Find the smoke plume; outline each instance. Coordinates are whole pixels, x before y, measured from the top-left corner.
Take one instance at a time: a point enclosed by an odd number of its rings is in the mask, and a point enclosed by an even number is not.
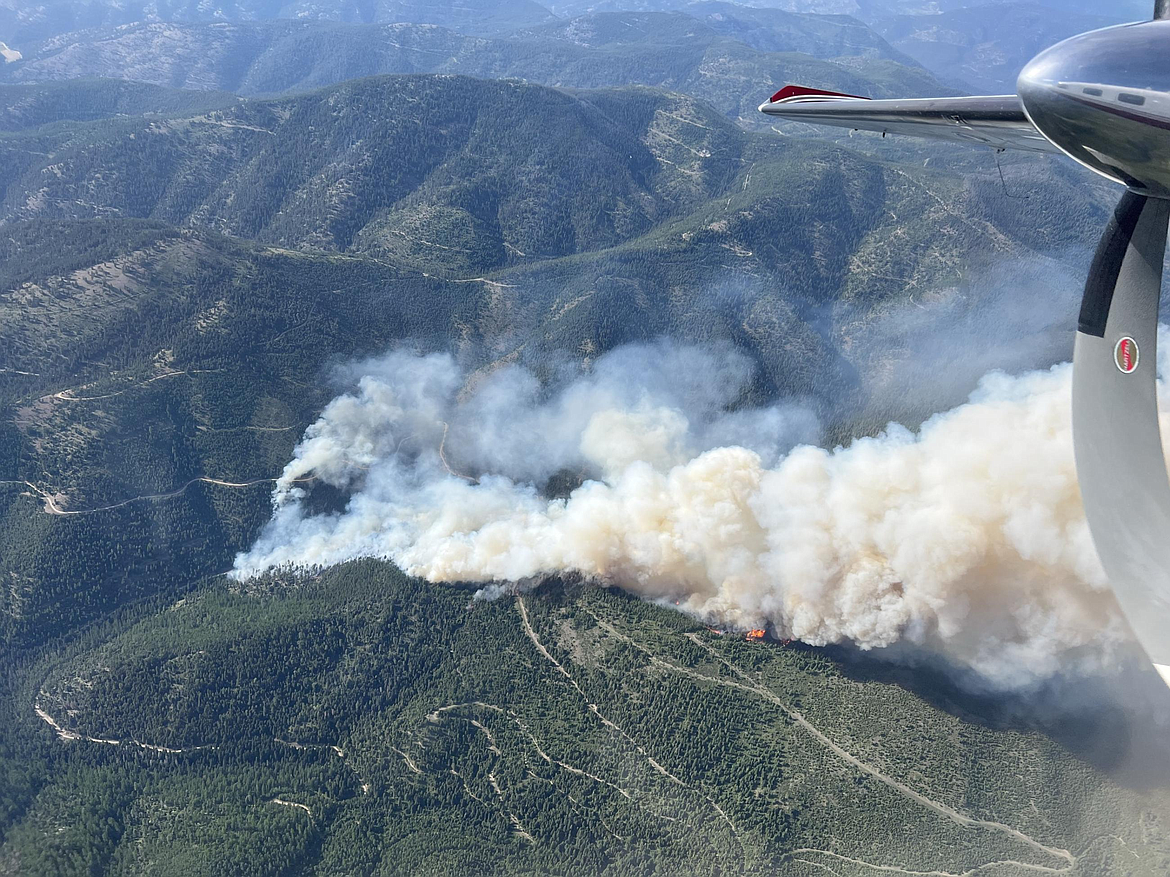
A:
[[[351,389],[334,399],[306,433],[274,489],[274,516],[252,549],[236,558],[235,575],[244,579],[274,567],[331,565],[366,555],[391,559],[409,573],[434,581],[479,581],[485,598],[555,573],[574,573],[660,601],[717,624],[770,630],[812,644],[848,642],[868,650],[904,642],[939,654],[998,687],[1023,687],[1065,668],[1106,662],[1129,637],[1090,543],[1074,472],[1069,410],[1071,366],[1018,374],[988,373],[966,403],[929,419],[916,432],[893,424],[881,434],[830,451],[816,446],[816,418],[797,405],[728,411],[752,379],[751,363],[735,352],[661,343],[616,350],[552,389],[515,365],[470,382],[451,356],[400,351],[350,367]],[[343,510],[316,512],[310,495],[322,483],[346,492]],[[549,498],[559,478],[577,486],[568,496]]]

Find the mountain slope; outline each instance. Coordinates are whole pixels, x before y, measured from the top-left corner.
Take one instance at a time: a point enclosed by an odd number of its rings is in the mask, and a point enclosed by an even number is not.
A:
[[[328,382],[319,379],[334,359],[382,350],[398,340],[440,346],[477,321],[479,299],[465,284],[447,284],[383,264],[341,256],[309,256],[146,223],[100,221],[68,224],[33,223],[7,227],[0,250],[1,406],[6,413],[0,431],[0,567],[14,586],[3,593],[3,640],[34,643],[130,600],[225,568],[267,516],[267,490],[303,428],[330,395]]]
[[[693,99],[642,89],[566,92],[512,83],[441,77],[387,77],[352,82],[313,94],[274,101],[247,101],[197,115],[114,119],[79,125],[64,124],[0,137],[0,222],[109,216],[147,218],[212,230],[288,247],[368,253],[453,277],[620,245],[715,198],[741,191],[752,164],[776,161],[755,177],[792,190],[811,184],[833,170],[821,147],[769,135],[748,134]],[[843,152],[847,164],[867,163],[883,178],[900,179],[904,173]],[[861,195],[879,222],[884,183]],[[1080,230],[1065,224],[1054,229],[1048,246],[1057,247]],[[830,212],[840,184],[826,177],[823,209]],[[993,220],[1014,223],[1022,235],[1036,236],[1007,210]],[[1043,168],[1043,160],[1022,160],[1021,167]],[[978,164],[980,153],[963,151],[964,160]]]
[[[363,16],[360,20],[380,22],[406,22],[436,25],[479,36],[486,36],[505,33],[553,19],[552,12],[535,0],[436,0],[421,3],[410,0],[376,0],[372,17]],[[355,20],[337,15],[328,15],[336,20]]]
[[[913,694],[820,651],[713,634],[679,614],[606,591],[551,583],[535,594],[471,603],[469,590],[413,582],[385,564],[364,561],[306,579],[274,578],[242,591],[214,586],[120,619],[86,641],[29,669],[5,736],[40,734],[44,760],[70,750],[72,769],[56,769],[29,795],[0,852],[5,869],[36,872],[67,855],[77,872],[105,867],[113,873],[386,874],[452,873],[539,874],[659,873],[676,875],[861,873],[875,869],[944,873],[997,869],[997,862],[1072,875],[1160,875],[1170,861],[1164,790],[1135,791],[1033,730],[958,718]],[[1093,734],[1093,724],[1074,717],[1076,732]]]
[[[189,222],[275,243],[331,249],[401,250],[413,247],[412,225],[460,232],[447,241],[449,271],[472,271],[509,262],[592,249],[636,236],[673,211],[723,190],[747,144],[747,136],[699,106],[650,93],[614,106],[627,115],[611,119],[587,101],[559,92],[513,84],[441,78],[399,78],[363,81],[291,101],[249,103],[184,119],[115,121],[11,139],[0,145],[10,158],[0,179],[8,219],[116,214]],[[640,141],[655,124],[686,129],[679,147],[665,141],[652,149]],[[676,166],[655,160],[654,148],[665,156],[680,152]],[[671,109],[685,120],[676,124],[660,118]]]
[[[91,121],[113,117],[131,115],[188,114],[226,108],[238,102],[240,98],[221,92],[198,92],[112,79],[102,80],[73,80],[66,82],[49,82],[35,86],[13,86],[0,84],[0,132],[27,130],[63,121]]]
[[[643,233],[662,219],[725,189],[754,140],[701,105],[683,98],[635,92],[603,111],[588,98],[536,87],[444,77],[400,77],[358,81],[305,97],[273,102],[252,102],[186,118],[118,120],[1,139],[0,218],[7,220],[103,216],[146,217],[200,226],[285,246],[407,255],[423,249],[440,270],[458,274],[611,245]]]

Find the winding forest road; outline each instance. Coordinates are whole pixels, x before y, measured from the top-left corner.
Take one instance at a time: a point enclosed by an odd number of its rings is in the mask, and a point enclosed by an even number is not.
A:
[[[697,634],[688,633],[687,638],[713,656],[746,684],[716,678],[665,662],[677,671],[751,692],[772,702],[788,715],[791,719],[839,757],[857,769],[893,789],[905,797],[962,826],[987,829],[1004,834],[1040,852],[1066,862],[1063,868],[1012,862],[1018,865],[1047,873],[1063,873],[1075,866],[1077,859],[1070,851],[1044,844],[1012,826],[997,821],[979,819],[968,816],[940,802],[936,801],[863,761],[832,740],[805,718],[803,714],[788,705],[775,693],[756,682],[744,671],[724,658]]]
[[[192,372],[182,371],[170,371],[136,383],[117,391],[93,396],[76,396],[74,390],[68,389],[51,394],[47,397],[58,401],[73,402],[80,402],[95,401],[120,396],[136,388],[156,381],[178,376],[190,374]]]
[[[744,691],[765,699],[781,709],[790,719],[838,757],[859,771],[882,783],[917,804],[964,827],[991,830],[1005,835],[1043,854],[1062,861],[1064,865],[1048,865],[1007,860],[986,863],[966,872],[912,871],[893,866],[879,866],[857,860],[847,860],[881,871],[931,877],[967,877],[996,866],[1013,866],[1035,872],[1049,874],[1065,874],[1077,865],[1077,857],[1069,850],[1048,845],[1005,823],[968,816],[941,802],[936,801],[865,762],[834,741],[807,719],[802,713],[785,703],[779,696],[756,681],[747,673],[724,657],[698,634],[688,633],[684,635],[733,673],[740,681],[717,677],[664,660],[620,631],[590,610],[586,610],[603,629],[648,656],[656,666],[692,678]],[[826,852],[807,849],[803,853]]]
[[[525,633],[540,653],[565,677],[586,703],[587,708],[596,715],[604,725],[617,733],[630,743],[641,756],[659,773],[673,782],[700,795],[719,815],[729,828],[732,836],[738,845],[746,863],[747,852],[741,839],[739,830],[725,812],[713,798],[702,789],[696,789],[670,772],[656,760],[628,733],[601,713],[600,708],[592,702],[569,672],[545,647],[533,629],[522,596],[518,594],[516,600],[520,615],[522,627]]]
[[[937,870],[913,870],[895,866],[878,864],[846,856],[827,850],[812,848],[799,848],[786,853],[784,858],[823,869],[832,874],[839,873],[823,864],[800,856],[817,854],[825,856],[833,860],[863,867],[879,873],[889,873],[914,877],[974,877],[993,868],[1006,867],[1014,867],[1043,873],[1058,874],[1067,872],[1072,865],[1055,869],[1047,866],[1026,863],[1014,860],[998,860],[982,864],[961,872],[953,872]]]
[[[274,477],[256,479],[243,482],[234,482],[203,476],[190,480],[180,487],[170,492],[133,497],[113,504],[87,509],[73,510],[61,508],[57,501],[59,495],[51,494],[27,480],[2,480],[0,484],[11,484],[24,485],[43,501],[43,511],[48,514],[58,516],[74,516],[94,514],[124,507],[137,502],[169,499],[181,495],[194,484],[203,483],[233,489],[246,488],[265,483],[275,483],[278,479]],[[313,476],[294,480],[294,484],[313,481]]]
[[[537,636],[531,625],[523,599],[518,594],[517,602],[524,631],[542,655],[565,677],[586,703],[588,709],[596,715],[605,726],[616,732],[634,747],[639,754],[643,756],[656,771],[676,784],[683,786],[687,785],[658,762],[623,729],[602,714],[597,704],[593,703],[566,669],[551,655]]]
[[[59,738],[64,741],[81,741],[99,744],[117,746],[128,744],[149,751],[166,754],[178,754],[218,748],[212,745],[204,745],[182,748],[174,748],[153,744],[145,743],[135,739],[107,738],[95,737],[65,728],[52,717],[41,705],[39,701],[34,701],[33,709],[37,716],[54,730]]]

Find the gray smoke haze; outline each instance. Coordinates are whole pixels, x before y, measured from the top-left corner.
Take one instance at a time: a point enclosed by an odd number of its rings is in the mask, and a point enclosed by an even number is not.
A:
[[[1033,257],[1002,262],[987,267],[962,285],[917,293],[881,306],[878,311],[849,306],[837,318],[842,349],[864,375],[867,408],[892,419],[949,409],[963,402],[982,377],[994,370],[1016,373],[1070,360],[1083,271],[1055,258]]]
[[[1001,688],[1026,686],[1072,666],[1090,670],[1108,664],[1129,639],[1091,545],[1077,489],[1070,436],[1070,366],[985,377],[965,404],[931,418],[916,432],[892,424],[884,433],[832,451],[814,446],[818,426],[809,412],[795,404],[727,412],[753,376],[750,363],[733,349],[703,349],[664,342],[615,350],[550,391],[525,369],[511,365],[470,383],[451,356],[399,350],[348,368],[352,389],[335,398],[305,435],[273,491],[274,517],[251,550],[237,557],[234,574],[243,579],[280,566],[310,567],[370,556],[386,558],[428,581],[480,581],[484,598],[503,592],[505,583],[531,584],[550,574],[571,573],[624,588],[724,626],[760,627],[813,644],[848,642],[868,650],[905,642],[939,654]],[[348,492],[344,511],[313,514],[308,508],[309,478]],[[539,487],[565,470],[586,480],[566,498],[549,499]]]

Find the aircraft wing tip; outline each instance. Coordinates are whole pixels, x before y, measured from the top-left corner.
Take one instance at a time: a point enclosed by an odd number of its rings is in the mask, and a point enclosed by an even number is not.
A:
[[[823,99],[852,99],[865,100],[869,98],[856,95],[802,86],[793,84],[789,84],[777,91],[768,101],[761,105],[761,109],[769,104],[796,99],[806,99],[810,98]]]

